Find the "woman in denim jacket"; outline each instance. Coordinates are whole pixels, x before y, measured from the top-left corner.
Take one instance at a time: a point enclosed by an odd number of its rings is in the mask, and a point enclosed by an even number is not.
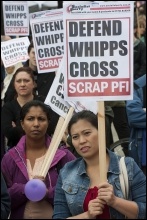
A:
[[[86,110],[74,114],[68,125],[68,132],[72,139],[72,143],[78,153],[82,157],[67,163],[60,171],[56,187],[54,201],[54,206],[53,219],[63,219],[67,218],[72,219],[123,219],[126,217],[130,219],[144,219],[146,214],[146,177],[133,159],[129,157],[125,157],[125,161],[128,173],[129,185],[129,194],[127,200],[123,198],[123,192],[122,194],[119,178],[119,157],[114,153],[107,149],[106,159],[107,171],[107,182],[100,183],[99,172],[99,161],[98,138],[97,127],[98,129],[97,117],[94,113]]]

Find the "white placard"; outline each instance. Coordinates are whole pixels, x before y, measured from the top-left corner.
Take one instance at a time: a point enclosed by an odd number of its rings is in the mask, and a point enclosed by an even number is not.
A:
[[[43,73],[56,71],[59,67],[64,52],[63,33],[63,11],[62,13],[60,9],[58,15],[57,12],[57,8],[54,13],[50,13],[43,15],[38,15],[38,18],[32,19],[30,21],[34,45],[36,59],[37,65],[38,73]]]
[[[64,85],[64,98],[68,101],[80,101],[84,99],[99,101],[114,100],[124,100],[133,99],[133,42],[134,2],[127,1],[125,2],[120,1],[110,2],[106,2],[102,1],[97,3],[71,3],[63,5],[64,42],[64,56],[65,54],[64,67],[65,78]]]
[[[28,37],[20,37],[22,38],[17,38],[2,42],[1,43],[1,58],[4,64],[5,68],[16,64],[20,62],[24,62],[29,59],[28,52],[28,46],[30,45],[30,41],[29,41]]]
[[[52,109],[54,111],[62,117],[65,118],[67,114],[70,107],[70,105],[64,99],[63,91],[64,89],[64,82],[63,65],[63,59],[60,64],[60,66],[57,72],[51,87],[47,96],[44,103],[50,106]]]
[[[4,27],[5,35],[14,36],[28,36],[29,34],[29,14],[28,5],[27,1],[3,1],[3,11],[4,23]]]

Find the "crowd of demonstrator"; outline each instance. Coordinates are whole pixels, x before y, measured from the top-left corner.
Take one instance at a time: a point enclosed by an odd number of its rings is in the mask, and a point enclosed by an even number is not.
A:
[[[98,126],[97,115],[88,110],[84,110],[78,113],[74,113],[69,123],[64,136],[56,152],[50,167],[45,177],[38,175],[51,142],[59,117],[60,116],[43,103],[49,91],[55,77],[55,72],[38,74],[33,41],[31,41],[28,50],[29,59],[25,62],[6,68],[1,60],[1,170],[1,219],[58,219],[62,218],[79,219],[125,219],[126,217],[130,219],[146,219],[146,15],[140,15],[138,21],[134,23],[134,87],[133,100],[115,101],[105,102],[106,147],[106,159],[107,181],[100,182],[98,139]],[[129,185],[129,190],[128,197],[124,198],[121,188],[119,176],[120,171],[119,164],[120,157],[110,150],[110,146],[113,142],[113,134],[111,131],[111,125],[112,121],[116,130],[119,139],[125,138],[129,138],[129,144],[127,149],[125,161],[128,175]],[[46,193],[43,199],[35,202],[29,200],[25,194],[25,187],[27,182],[35,178],[39,179],[45,183],[46,187]],[[1,36],[1,41],[10,40],[11,38],[7,36]]]

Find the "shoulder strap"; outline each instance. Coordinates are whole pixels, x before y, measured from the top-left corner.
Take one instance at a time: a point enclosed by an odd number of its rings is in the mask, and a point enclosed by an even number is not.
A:
[[[120,172],[119,179],[120,177],[120,183],[124,198],[127,199],[128,197],[129,186],[128,179],[128,175],[125,162],[125,157],[121,157],[119,162]]]

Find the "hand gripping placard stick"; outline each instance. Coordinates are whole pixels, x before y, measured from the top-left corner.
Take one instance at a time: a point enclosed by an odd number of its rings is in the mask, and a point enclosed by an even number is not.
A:
[[[106,148],[105,127],[105,116],[104,101],[99,101],[98,104],[98,138],[99,154],[99,165],[100,181],[102,183],[107,181],[107,177],[106,162]]]
[[[63,117],[61,117],[59,118],[54,134],[52,140],[45,156],[45,160],[44,160],[40,173],[39,177],[40,176],[41,176],[45,177],[48,171],[53,159],[55,154],[57,150],[61,140],[63,136],[69,122],[73,114],[74,110],[73,106],[72,108],[71,106],[70,108],[65,119],[65,121]]]

